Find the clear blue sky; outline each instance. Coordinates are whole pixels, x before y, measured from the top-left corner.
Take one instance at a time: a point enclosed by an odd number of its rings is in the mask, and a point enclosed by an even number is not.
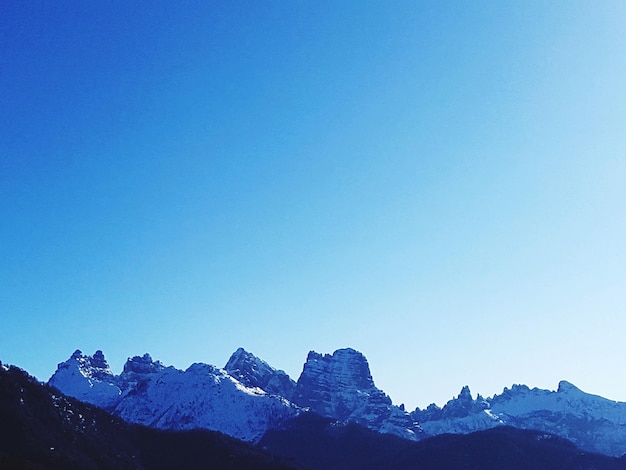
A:
[[[587,391],[626,402],[626,249],[626,4],[622,1],[439,1],[27,2],[7,0],[0,7],[0,360],[19,365],[45,381],[76,347],[90,354],[101,348],[117,373],[128,356],[149,352],[165,363],[184,368],[196,361],[223,366],[231,353],[241,345],[297,379],[308,351],[328,352],[351,346],[367,355],[376,384],[408,408],[447,401],[467,383],[475,394],[491,395],[516,382],[553,389],[565,378]]]

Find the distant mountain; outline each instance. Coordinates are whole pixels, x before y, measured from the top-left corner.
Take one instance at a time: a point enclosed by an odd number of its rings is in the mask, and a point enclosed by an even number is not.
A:
[[[55,373],[50,379],[48,384],[61,390],[67,395],[98,406],[106,410],[112,410],[121,398],[121,390],[117,379],[113,374],[101,350],[96,351],[93,356],[84,356],[80,350],[76,350],[67,361],[59,364]]]
[[[626,470],[626,460],[583,452],[564,439],[542,432],[517,429],[505,426],[464,435],[443,435],[416,442],[390,434],[381,434],[354,423],[338,421],[308,412],[282,422],[263,436],[257,447],[218,433],[204,430],[184,431],[164,431],[127,423],[101,409],[65,396],[52,387],[40,383],[18,368],[3,366],[0,362],[0,468],[15,469],[183,469],[237,469],[362,470],[509,469],[551,469]],[[134,372],[147,371],[136,360]]]
[[[349,348],[337,350],[331,355],[322,355],[312,351],[308,355],[303,371],[297,383],[293,400],[299,406],[309,408],[319,415],[342,421],[353,422],[379,432],[394,434],[410,440],[417,440],[423,437],[423,431],[407,412],[392,404],[392,400],[381,390],[374,385],[366,358],[359,352]]]
[[[245,441],[256,442],[268,431],[280,429],[283,423],[303,413],[314,413],[341,423],[356,423],[376,432],[395,435],[413,441],[443,434],[466,434],[506,425],[521,429],[534,429],[570,440],[585,451],[621,457],[626,451],[626,404],[585,393],[568,382],[561,382],[556,392],[517,385],[491,398],[473,397],[468,387],[464,387],[459,395],[441,408],[433,404],[424,410],[417,409],[411,413],[393,404],[391,399],[374,384],[366,358],[359,352],[348,348],[322,355],[311,350],[297,382],[240,347],[231,357],[223,369],[204,364],[194,364],[185,371],[166,366],[147,355],[130,357],[119,376],[112,374],[101,350],[90,357],[77,350],[67,361],[61,363],[48,383],[64,393],[102,408],[130,422],[167,430],[205,429],[216,430]]]
[[[241,383],[247,387],[260,389],[270,394],[278,395],[291,400],[297,384],[283,371],[275,369],[265,362],[242,348],[238,348],[231,356],[224,368],[225,371]]]
[[[266,433],[260,443],[264,449],[289,459],[295,464],[311,470],[444,470],[459,469],[482,470],[626,470],[626,461],[615,457],[583,452],[570,442],[556,436],[538,431],[524,430],[504,426],[465,435],[457,434],[447,434],[429,438],[416,442],[388,434],[381,434],[352,423],[344,424],[312,414],[303,414]]]
[[[164,367],[159,361],[155,361],[147,354],[130,358],[119,376],[112,375],[100,350],[91,357],[77,350],[69,359],[60,365],[48,383],[68,395],[100,407],[129,422],[167,430],[209,429],[219,431],[242,440],[252,442],[259,439],[267,430],[296,415],[300,411],[286,399],[277,395],[272,395],[257,387],[247,387],[223,370],[207,364],[194,364],[184,371],[171,367]]]
[[[288,465],[258,448],[216,432],[202,430],[179,432],[167,432],[136,425],[131,425],[101,409],[65,396],[50,386],[41,384],[17,367],[8,367],[0,365],[0,469],[141,469],[148,470],[181,468],[188,469],[288,469]]]
[[[437,435],[445,433],[468,433],[504,425],[511,426],[522,429],[533,429],[558,435],[571,441],[579,447],[588,451],[598,452],[609,455],[620,456],[626,453],[626,403],[612,401],[605,398],[585,393],[570,383],[561,381],[556,392],[536,388],[532,389],[524,385],[515,385],[510,389],[505,389],[503,393],[487,399],[479,396],[473,401],[469,388],[464,387],[458,397],[449,401],[442,409],[432,404],[425,410],[416,409],[411,415],[429,435]]]

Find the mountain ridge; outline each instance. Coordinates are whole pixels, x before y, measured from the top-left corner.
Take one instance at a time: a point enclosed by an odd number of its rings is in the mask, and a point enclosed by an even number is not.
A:
[[[444,470],[452,468],[524,470],[530,468],[537,470],[569,469],[626,470],[626,460],[584,452],[568,441],[549,434],[504,426],[466,435],[441,435],[416,442],[389,434],[382,434],[354,423],[340,422],[311,413],[303,413],[284,422],[275,429],[267,432],[256,447],[216,432],[204,430],[180,431],[164,431],[128,423],[99,408],[65,396],[52,387],[39,382],[24,371],[14,366],[6,367],[0,361],[0,468],[46,469],[67,468],[96,469],[100,468],[141,469],[149,470],[177,468],[269,469],[288,468],[315,470]]]
[[[101,407],[131,422],[172,430],[200,428],[217,430],[249,442],[257,442],[266,432],[303,413],[312,412],[339,422],[352,422],[381,433],[386,433],[417,441],[426,437],[444,434],[467,434],[506,425],[522,429],[536,429],[569,439],[583,450],[617,456],[626,454],[626,404],[586,393],[567,381],[561,381],[556,391],[531,388],[525,385],[515,385],[492,397],[474,399],[468,387],[464,385],[459,395],[440,407],[434,404],[408,413],[375,385],[365,355],[351,348],[340,349],[329,355],[309,351],[300,377],[295,382],[284,371],[276,369],[243,348],[238,348],[223,368],[197,362],[184,371],[153,361],[149,354],[128,358],[121,375],[112,374],[101,350],[88,357],[77,350],[67,361],[60,364],[48,383],[69,395]]]

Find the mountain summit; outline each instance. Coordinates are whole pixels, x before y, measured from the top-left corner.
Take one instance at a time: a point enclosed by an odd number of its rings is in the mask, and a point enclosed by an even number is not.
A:
[[[425,410],[416,409],[411,415],[429,435],[436,435],[448,433],[465,434],[504,425],[512,426],[521,429],[534,429],[558,435],[571,441],[583,450],[602,453],[607,455],[622,456],[626,451],[626,403],[618,402],[601,397],[585,393],[567,381],[560,381],[557,391],[552,391],[535,388],[531,389],[525,385],[514,385],[510,388],[505,388],[502,394],[485,399],[479,395],[476,401],[472,399],[468,388],[464,387],[458,398],[450,400],[442,409],[432,404]]]
[[[109,411],[117,404],[121,396],[121,390],[117,383],[116,377],[112,373],[102,351],[97,350],[93,356],[85,355],[80,350],[76,350],[67,361],[58,364],[57,370],[49,381],[50,385],[59,389],[68,395],[88,403],[94,404]]]
[[[369,366],[364,354],[347,347],[325,355],[310,351],[295,390],[293,400],[297,405],[307,408],[320,415],[344,421],[354,422],[380,432],[395,434],[415,441],[421,437],[422,431],[417,423],[402,409],[392,404],[392,400],[381,390],[376,387],[370,373]]]
[[[258,388],[270,394],[279,395],[288,399],[292,397],[296,384],[284,371],[273,368],[269,364],[241,348],[238,348],[232,355],[223,369],[248,388]]]

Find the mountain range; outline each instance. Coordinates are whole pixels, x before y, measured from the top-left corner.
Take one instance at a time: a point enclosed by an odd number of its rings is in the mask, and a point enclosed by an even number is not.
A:
[[[298,381],[241,348],[230,357],[224,368],[198,363],[183,371],[154,360],[147,354],[129,358],[120,375],[113,375],[101,350],[90,356],[77,351],[66,361],[61,363],[48,383],[67,395],[99,407],[129,422],[164,430],[208,429],[218,431],[247,442],[258,443],[270,431],[279,431],[310,412],[342,424],[352,423],[376,432],[396,436],[408,441],[418,441],[445,434],[468,434],[504,426],[547,433],[566,439],[585,451],[620,457],[626,453],[626,404],[586,393],[563,380],[556,391],[542,390],[517,384],[490,398],[473,397],[468,387],[463,387],[460,394],[441,408],[433,404],[423,410],[417,409],[409,413],[401,406],[394,405],[390,397],[375,386],[366,357],[352,348],[340,349],[331,354],[309,353]]]
[[[214,431],[205,430],[167,431],[129,423],[100,408],[66,396],[50,385],[39,382],[20,368],[0,364],[0,469],[142,469],[149,470],[179,468],[192,469],[219,469],[376,470],[521,469],[546,470],[561,469],[626,470],[626,460],[582,451],[569,441],[547,433],[502,426],[467,434],[447,434],[414,440],[372,430],[350,421],[340,421],[308,411],[303,411],[266,432],[255,446]]]

